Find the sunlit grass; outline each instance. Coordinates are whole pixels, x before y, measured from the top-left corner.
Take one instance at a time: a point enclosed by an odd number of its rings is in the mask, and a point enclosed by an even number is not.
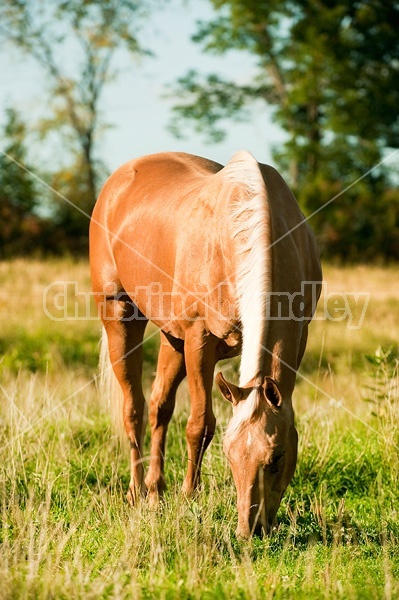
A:
[[[218,420],[217,434],[204,459],[202,492],[195,501],[184,500],[179,493],[186,465],[185,428],[188,411],[187,387],[182,386],[168,441],[166,471],[168,490],[159,511],[151,511],[145,503],[132,510],[124,500],[130,474],[127,458],[113,431],[107,408],[99,403],[95,380],[100,326],[98,321],[52,321],[43,313],[42,290],[56,280],[79,281],[79,289],[89,290],[88,264],[61,260],[44,263],[25,261],[1,263],[0,378],[2,400],[0,407],[0,598],[172,598],[396,598],[399,593],[399,465],[398,372],[395,349],[385,360],[381,353],[372,361],[365,355],[374,355],[378,347],[399,343],[399,299],[396,295],[397,269],[327,267],[324,273],[331,291],[370,291],[371,297],[361,329],[349,330],[344,322],[316,321],[312,326],[307,353],[298,380],[295,401],[300,442],[297,472],[278,513],[279,527],[271,538],[239,542],[234,535],[236,524],[235,490],[220,442],[231,408],[215,394],[215,409]],[[157,337],[146,342],[144,388],[148,397],[156,357]]]

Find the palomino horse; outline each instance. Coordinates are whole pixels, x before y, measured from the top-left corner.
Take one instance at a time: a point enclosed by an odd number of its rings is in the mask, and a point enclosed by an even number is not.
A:
[[[182,491],[190,496],[198,486],[202,456],[214,435],[215,419],[212,407],[212,385],[215,365],[219,360],[242,353],[239,386],[227,382],[220,372],[216,379],[221,394],[232,403],[233,415],[224,437],[224,451],[230,464],[237,491],[238,519],[237,535],[248,538],[255,529],[269,532],[283,495],[293,475],[297,457],[297,436],[291,399],[297,370],[305,350],[309,324],[320,292],[321,270],[314,238],[292,194],[281,177],[272,167],[260,164],[247,152],[239,152],[225,167],[206,159],[181,153],[162,153],[133,160],[119,168],[106,182],[93,212],[90,231],[90,249],[92,282],[107,336],[110,360],[124,395],[123,418],[131,449],[131,478],[128,497],[132,503],[145,491],[154,504],[165,489],[164,462],[166,432],[174,409],[176,389],[187,374],[191,406],[186,432],[188,448],[188,468]],[[149,319],[161,330],[161,342],[156,375],[150,401],[151,447],[149,469],[144,481],[142,441],[145,424],[145,401],[142,389],[143,335]]]

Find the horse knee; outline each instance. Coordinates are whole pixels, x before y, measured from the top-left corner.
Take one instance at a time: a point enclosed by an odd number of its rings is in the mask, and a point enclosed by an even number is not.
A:
[[[175,393],[158,383],[154,383],[154,384],[150,401],[150,414],[149,418],[151,427],[154,429],[169,423],[173,415],[175,403]]]
[[[144,399],[139,403],[137,403],[137,409],[133,407],[133,403],[130,396],[127,401],[125,399],[123,411],[123,422],[126,433],[131,443],[139,447],[142,440],[143,430],[144,430],[147,418],[147,413]]]
[[[186,429],[186,434],[187,440],[190,445],[200,445],[206,448],[213,439],[216,425],[216,420],[213,414],[208,416],[205,418],[196,419],[192,417],[189,418]]]

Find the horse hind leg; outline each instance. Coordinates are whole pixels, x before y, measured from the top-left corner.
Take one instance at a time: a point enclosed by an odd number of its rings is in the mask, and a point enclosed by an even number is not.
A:
[[[140,495],[144,495],[144,474],[142,449],[146,418],[146,404],[142,389],[143,341],[144,333],[148,320],[137,309],[128,298],[124,300],[116,299],[107,299],[105,309],[102,316],[104,326],[107,334],[110,359],[114,372],[123,392],[123,422],[130,444],[131,477],[127,497],[130,503],[134,504]]]
[[[158,360],[156,377],[152,389],[150,403],[151,449],[149,470],[145,481],[148,492],[148,499],[150,506],[156,506],[166,487],[164,473],[165,447],[167,431],[174,409],[177,388],[186,375],[183,346],[177,349],[172,345],[165,334],[161,332],[161,342]]]

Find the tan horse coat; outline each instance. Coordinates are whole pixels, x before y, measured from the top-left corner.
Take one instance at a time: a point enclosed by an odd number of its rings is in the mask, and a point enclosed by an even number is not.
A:
[[[192,410],[187,424],[188,468],[183,490],[190,495],[198,484],[202,455],[213,436],[215,423],[212,407],[212,384],[215,364],[220,359],[242,353],[239,388],[218,377],[218,384],[223,395],[232,402],[234,415],[226,434],[225,451],[231,465],[238,493],[239,534],[247,537],[258,524],[268,531],[295,467],[297,443],[291,400],[297,370],[306,346],[308,326],[320,291],[321,271],[314,238],[292,194],[278,173],[271,167],[258,164],[249,153],[243,152],[233,157],[226,167],[205,159],[181,153],[167,153],[144,157],[125,164],[110,177],[103,188],[93,213],[90,231],[90,255],[93,286],[107,335],[111,361],[124,395],[124,422],[131,446],[131,477],[129,497],[133,503],[139,492],[147,489],[151,501],[155,502],[164,488],[163,472],[166,431],[173,412],[176,389],[187,373]],[[150,402],[152,442],[150,464],[144,486],[142,447],[145,405],[141,384],[143,334],[148,318],[161,329],[161,345],[156,376]],[[277,457],[281,468],[271,475],[270,466]],[[302,282],[316,282],[304,287]]]

